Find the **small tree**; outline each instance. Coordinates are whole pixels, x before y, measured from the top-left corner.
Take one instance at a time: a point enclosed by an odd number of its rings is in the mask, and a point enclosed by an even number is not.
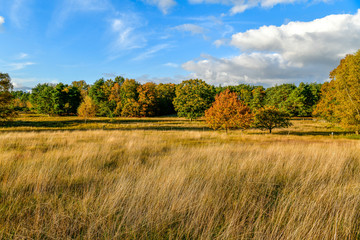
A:
[[[89,96],[86,96],[84,100],[81,104],[78,109],[78,116],[83,117],[85,120],[85,124],[87,120],[87,119],[96,115],[96,106],[92,100]]]
[[[229,129],[245,129],[250,127],[252,120],[252,115],[249,108],[243,101],[239,100],[237,94],[227,89],[215,97],[215,101],[209,109],[205,111],[205,115],[206,121],[210,128],[217,129],[225,129],[226,131]]]
[[[268,107],[262,108],[258,110],[255,114],[254,119],[254,124],[253,122],[254,127],[258,128],[262,130],[269,130],[270,134],[274,128],[286,128],[292,125],[290,121],[290,117],[289,114],[276,108],[277,107],[269,106]]]
[[[15,112],[11,106],[14,98],[10,91],[12,90],[13,86],[11,82],[11,79],[7,73],[1,73],[0,71],[0,121],[5,120],[7,120],[14,116],[15,116]]]

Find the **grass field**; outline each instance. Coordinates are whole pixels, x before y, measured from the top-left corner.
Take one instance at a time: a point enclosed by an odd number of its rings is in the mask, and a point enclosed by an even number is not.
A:
[[[189,121],[176,118],[109,119],[97,117],[86,124],[76,117],[52,118],[34,115],[24,116],[0,129],[0,239],[215,239],[360,239],[360,143],[335,126],[310,120],[294,119],[292,128],[275,130],[273,135],[257,130],[216,132],[207,128],[202,121]]]

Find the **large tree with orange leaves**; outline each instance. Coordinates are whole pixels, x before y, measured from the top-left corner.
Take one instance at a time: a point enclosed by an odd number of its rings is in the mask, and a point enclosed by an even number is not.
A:
[[[206,121],[209,127],[215,129],[225,129],[226,131],[229,129],[245,129],[250,127],[252,120],[252,115],[250,109],[243,101],[239,100],[237,94],[228,90],[226,90],[215,97],[215,101],[209,109],[205,111],[205,115]]]

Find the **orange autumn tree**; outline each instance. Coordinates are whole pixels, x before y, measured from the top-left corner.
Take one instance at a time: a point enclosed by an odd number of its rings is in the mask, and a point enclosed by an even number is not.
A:
[[[207,123],[210,128],[215,129],[225,129],[226,131],[229,129],[244,129],[249,128],[252,122],[252,115],[250,109],[243,101],[239,100],[238,95],[228,89],[223,92],[219,94],[215,97],[215,101],[209,109],[205,111],[205,118]]]

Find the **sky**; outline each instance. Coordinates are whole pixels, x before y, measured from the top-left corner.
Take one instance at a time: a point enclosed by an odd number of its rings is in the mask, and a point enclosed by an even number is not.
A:
[[[198,78],[217,86],[235,85],[243,83],[268,87],[285,83],[316,82],[321,83],[328,80],[330,71],[336,67],[345,55],[355,53],[360,47],[360,0],[354,0],[50,0],[0,0],[0,72],[8,72],[16,89],[34,88],[38,83],[64,83],[69,84],[73,81],[83,80],[91,84],[100,78],[109,79],[119,75],[128,78],[132,78],[142,83],[151,81],[157,83],[179,82],[192,78]]]

